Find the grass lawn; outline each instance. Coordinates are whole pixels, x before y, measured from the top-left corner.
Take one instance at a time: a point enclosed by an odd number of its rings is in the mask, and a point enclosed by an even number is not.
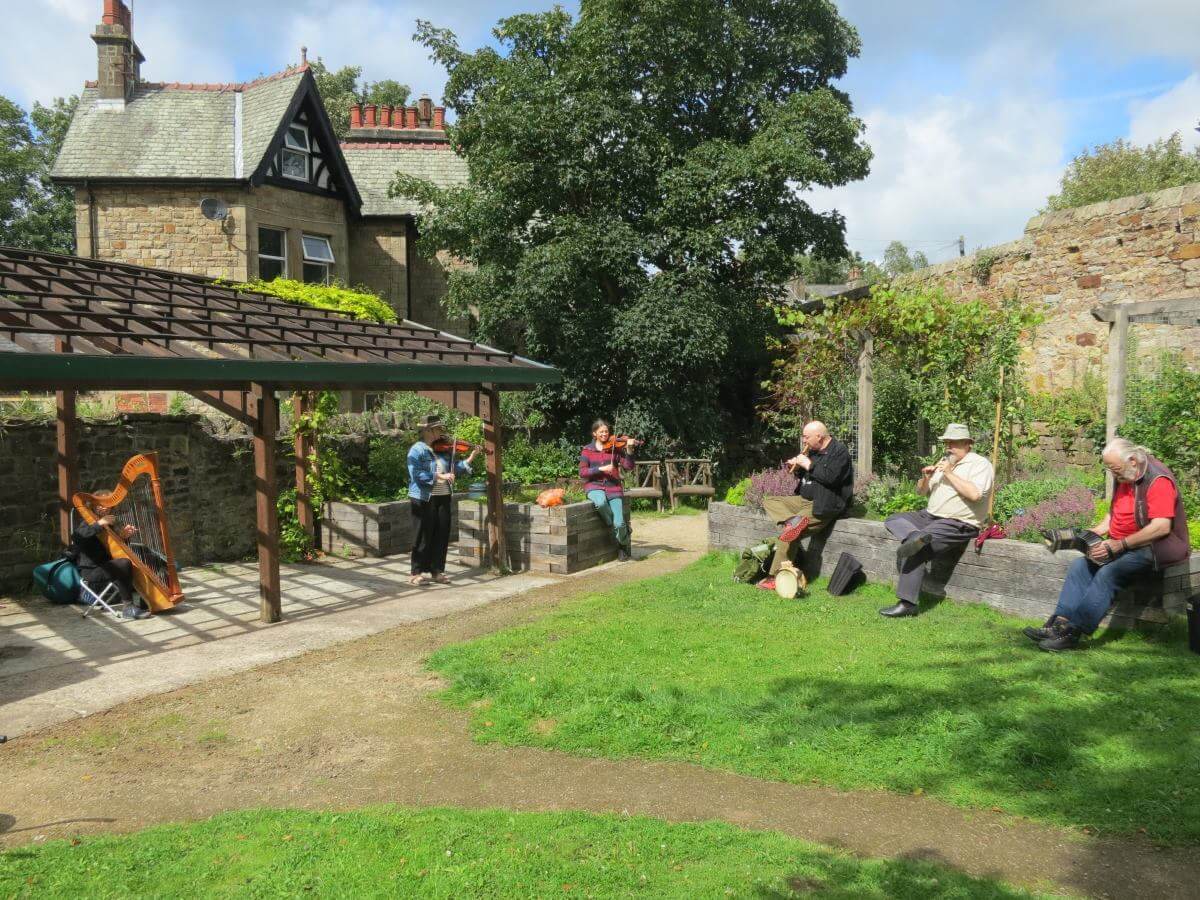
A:
[[[419,896],[427,898],[580,896],[727,897],[785,898],[819,892],[822,897],[932,898],[1003,898],[1032,896],[1022,891],[924,862],[860,859],[776,834],[741,831],[725,824],[672,825],[658,820],[582,814],[516,814],[500,811],[374,809],[334,814],[291,811],[260,811],[222,815],[201,823],[158,827],[136,834],[26,847],[0,855],[0,896],[174,897]]]
[[[545,620],[436,652],[429,665],[452,680],[444,698],[471,711],[479,740],[549,747],[584,755],[682,760],[768,779],[927,794],[964,807],[993,808],[1043,821],[1102,832],[1145,833],[1163,842],[1200,841],[1200,657],[1190,654],[1176,633],[1170,642],[1129,634],[1072,654],[1046,655],[1018,632],[1023,622],[982,607],[942,602],[915,619],[888,621],[875,612],[895,599],[883,585],[867,585],[846,598],[833,598],[818,586],[807,599],[791,601],[731,581],[732,560],[713,554],[678,574],[624,586],[610,595],[579,599]]]

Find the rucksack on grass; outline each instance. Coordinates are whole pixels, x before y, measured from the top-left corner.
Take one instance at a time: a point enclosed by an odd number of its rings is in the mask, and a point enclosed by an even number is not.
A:
[[[775,551],[776,540],[769,540],[742,550],[733,574],[733,581],[752,585],[767,575],[770,563]]]

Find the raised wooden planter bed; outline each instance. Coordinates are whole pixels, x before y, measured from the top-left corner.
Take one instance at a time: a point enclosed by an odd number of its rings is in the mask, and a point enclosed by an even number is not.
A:
[[[928,594],[969,602],[980,602],[1001,610],[1035,618],[1045,618],[1053,612],[1069,564],[1080,555],[1072,550],[1051,555],[1043,546],[1012,540],[987,541],[978,555],[971,544],[957,560],[945,559],[934,563],[923,587]],[[881,522],[862,519],[842,519],[824,532],[804,540],[806,573],[811,578],[831,573],[841,552],[850,552],[861,561],[868,579],[894,585],[896,541]],[[1113,608],[1111,624],[1126,626],[1142,623],[1162,623],[1185,611],[1186,599],[1200,591],[1200,554],[1194,554],[1190,560],[1133,586],[1119,594]],[[713,502],[709,511],[709,548],[736,551],[778,534],[778,528],[759,510]]]
[[[570,574],[616,559],[618,549],[610,529],[606,528],[589,501],[544,509],[533,503],[505,503],[505,521],[508,556],[507,565],[510,570]],[[486,520],[486,505],[465,500],[458,506],[459,540],[450,552],[457,552],[464,563],[473,566],[490,565]],[[630,513],[626,499],[626,517]]]
[[[408,499],[381,503],[331,502],[325,505],[321,522],[321,549],[328,554],[351,558],[390,556],[410,553],[415,532]],[[452,552],[457,533],[457,516],[452,512],[451,536]],[[453,502],[456,511],[460,501],[456,498]]]

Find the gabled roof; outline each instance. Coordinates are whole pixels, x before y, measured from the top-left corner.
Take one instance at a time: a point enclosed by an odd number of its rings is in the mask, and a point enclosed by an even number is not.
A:
[[[100,105],[98,92],[91,83],[84,91],[51,176],[58,181],[106,180],[259,181],[270,155],[276,151],[296,110],[311,96],[321,138],[334,167],[339,169],[352,205],[357,208],[359,198],[306,64],[252,82],[219,84],[140,83],[123,109]]]
[[[440,187],[455,187],[468,184],[468,170],[466,161],[455,153],[447,141],[431,142],[394,141],[370,142],[354,141],[341,144],[347,165],[362,195],[362,216],[414,216],[423,211],[419,203],[407,197],[388,197],[388,189],[397,172],[428,180]]]

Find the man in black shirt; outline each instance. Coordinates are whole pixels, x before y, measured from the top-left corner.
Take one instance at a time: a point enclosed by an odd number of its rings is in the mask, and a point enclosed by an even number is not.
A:
[[[99,535],[104,526],[113,526],[117,521],[108,508],[97,507],[95,511],[98,518],[95,524],[80,523],[73,531],[70,551],[83,581],[98,594],[108,585],[114,584],[124,605],[121,617],[129,619],[140,619],[149,616],[149,612],[139,606],[135,598],[132,576],[132,564],[128,559],[112,557]],[[126,541],[138,531],[133,525],[124,525],[117,532]]]
[[[849,451],[845,444],[832,438],[824,424],[814,420],[804,427],[803,434],[806,451],[786,461],[801,478],[793,496],[763,498],[763,507],[768,516],[783,528],[778,540],[768,578],[758,584],[765,589],[774,590],[774,577],[791,554],[793,544],[805,534],[823,529],[844,513],[853,495],[854,473]]]

